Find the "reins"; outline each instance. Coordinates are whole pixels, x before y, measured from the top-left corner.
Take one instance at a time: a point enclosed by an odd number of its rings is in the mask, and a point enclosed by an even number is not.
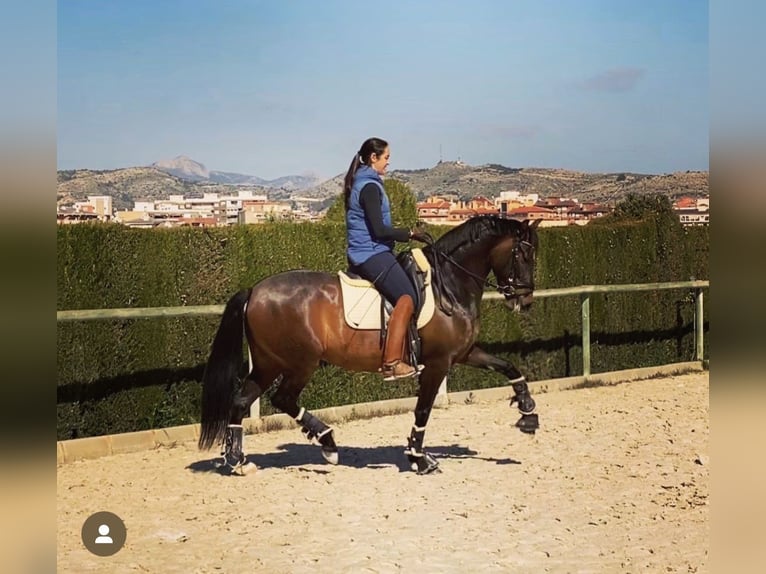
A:
[[[502,292],[502,287],[494,283],[487,277],[483,278],[460,264],[451,256],[435,248],[435,245],[431,245],[433,251],[437,257],[441,257],[454,265],[479,283],[483,287],[488,286],[496,289]]]
[[[506,285],[500,285],[492,281],[487,277],[482,277],[468,269],[456,261],[453,257],[442,251],[436,248],[435,241],[430,246],[436,258],[443,258],[478,282],[481,287],[490,287],[496,290],[500,293],[506,296],[512,296],[516,290],[511,281]],[[514,257],[519,249],[518,242],[512,250]]]

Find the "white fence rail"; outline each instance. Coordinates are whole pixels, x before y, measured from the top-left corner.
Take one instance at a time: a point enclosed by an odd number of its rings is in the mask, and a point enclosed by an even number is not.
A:
[[[693,289],[695,293],[695,359],[700,361],[704,359],[703,289],[709,288],[709,280],[691,280],[688,281],[633,284],[599,285],[585,285],[573,287],[537,290],[534,294],[535,298],[579,296],[581,309],[581,335],[583,354],[582,375],[588,377],[591,373],[590,322],[590,295],[598,293],[653,291],[672,289]],[[124,308],[57,311],[57,322],[121,319],[135,319],[165,317],[212,316],[222,314],[225,305],[204,305],[198,306],[155,307],[143,308]],[[501,299],[502,295],[495,292],[486,292],[483,299]],[[251,408],[251,416],[258,416],[260,406],[258,400]],[[439,395],[447,394],[447,382],[446,377],[440,386]]]

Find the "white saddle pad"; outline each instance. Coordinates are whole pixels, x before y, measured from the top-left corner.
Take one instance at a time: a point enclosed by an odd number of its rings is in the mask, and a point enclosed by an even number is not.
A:
[[[347,324],[354,329],[381,330],[381,295],[369,280],[349,277],[345,272],[340,270],[339,274],[345,318]],[[416,248],[412,250],[413,258],[421,271],[425,271],[425,302],[417,319],[417,328],[420,329],[432,319],[435,309],[434,295],[431,280],[431,267],[421,249]]]

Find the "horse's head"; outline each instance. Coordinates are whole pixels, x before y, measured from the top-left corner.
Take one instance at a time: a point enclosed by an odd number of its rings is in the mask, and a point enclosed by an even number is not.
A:
[[[533,301],[535,262],[536,251],[538,244],[538,237],[536,229],[541,220],[536,220],[531,223],[526,219],[515,234],[506,236],[495,245],[490,253],[490,264],[497,281],[498,289],[504,296],[506,306],[513,310],[528,309]]]

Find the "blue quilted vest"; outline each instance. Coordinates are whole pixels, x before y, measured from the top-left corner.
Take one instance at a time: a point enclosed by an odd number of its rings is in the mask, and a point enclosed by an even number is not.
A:
[[[385,225],[391,226],[391,213],[389,200],[385,191],[381,177],[377,172],[368,166],[362,166],[356,171],[349,199],[349,207],[346,213],[347,239],[348,243],[347,252],[348,257],[352,264],[359,265],[374,255],[388,251],[392,251],[394,244],[393,240],[384,242],[375,240],[367,223],[364,212],[359,200],[360,193],[364,186],[371,182],[376,184],[380,189],[382,218]]]

